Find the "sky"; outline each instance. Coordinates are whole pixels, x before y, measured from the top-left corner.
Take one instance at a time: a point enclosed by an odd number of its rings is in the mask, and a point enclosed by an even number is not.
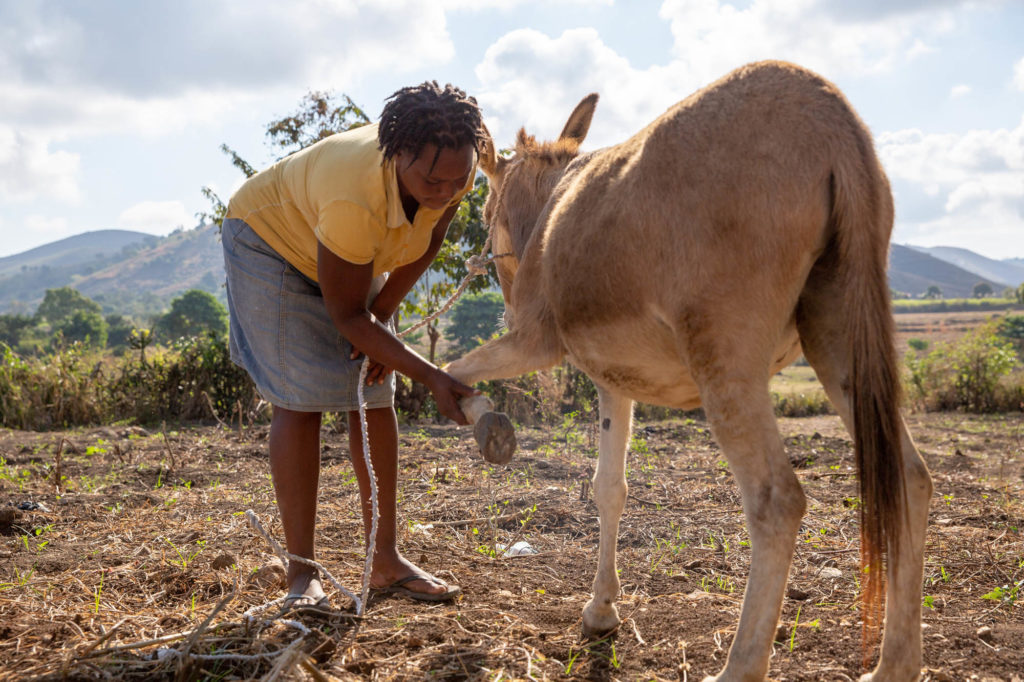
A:
[[[510,146],[519,126],[543,139],[556,137],[573,106],[590,91],[602,95],[584,150],[623,141],[680,99],[744,63],[764,59],[786,59],[815,70],[839,86],[868,125],[893,186],[896,203],[895,243],[968,248],[991,258],[1024,257],[1024,2],[1017,0],[666,0],[662,1],[559,0],[0,0],[0,257],[90,230],[126,229],[161,235],[198,224],[196,214],[210,208],[200,189],[208,185],[226,200],[243,179],[219,148],[225,143],[259,169],[276,158],[265,139],[266,124],[293,112],[310,89],[348,95],[375,120],[393,91],[426,80],[451,82],[476,97],[498,146]]]

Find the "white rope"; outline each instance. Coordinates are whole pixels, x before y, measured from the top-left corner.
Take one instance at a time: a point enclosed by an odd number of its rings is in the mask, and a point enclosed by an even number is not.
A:
[[[357,392],[359,407],[359,415],[362,439],[362,450],[364,463],[367,471],[370,487],[371,513],[371,524],[368,542],[367,556],[365,560],[361,594],[362,598],[357,604],[357,615],[362,615],[364,605],[368,598],[369,584],[376,541],[377,529],[379,517],[376,476],[373,467],[368,434],[368,426],[366,416],[366,403],[364,393],[366,377],[370,362],[369,356],[364,354],[364,359],[361,367]]]
[[[292,560],[314,567],[336,588],[351,599],[356,606],[357,614],[361,615],[363,605],[360,599],[346,588],[321,564],[315,560],[299,556],[288,552],[265,530],[254,512],[250,508],[245,514],[250,524],[271,546],[277,555],[284,562]],[[277,603],[284,601],[284,597],[269,603],[252,609],[246,615],[252,612],[260,612]]]

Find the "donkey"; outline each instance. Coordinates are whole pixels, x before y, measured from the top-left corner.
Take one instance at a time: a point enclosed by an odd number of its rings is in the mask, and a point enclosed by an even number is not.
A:
[[[893,210],[891,191],[867,130],[838,88],[820,76],[790,63],[764,62],[744,66],[678,103],[626,142],[586,154],[579,153],[597,104],[597,94],[582,99],[555,142],[539,142],[521,129],[510,158],[485,145],[480,164],[491,185],[483,215],[494,231],[495,251],[514,254],[496,263],[506,305],[507,333],[447,366],[448,372],[466,383],[511,377],[552,366],[566,357],[595,381],[600,399],[600,455],[592,486],[600,518],[600,549],[593,594],[583,611],[584,635],[597,636],[617,627],[616,538],[626,498],[625,460],[634,400],[685,409],[701,405],[740,488],[752,549],[751,569],[736,636],[718,680],[764,679],[805,500],[778,433],[768,386],[771,375],[804,354],[854,440],[860,487],[861,563],[866,636],[874,632],[885,602],[885,633],[877,668],[861,679],[917,680],[921,663],[920,613],[924,540],[932,481],[898,411],[900,389],[886,271]],[[485,397],[467,399],[464,408],[485,443],[509,456],[514,445]]]

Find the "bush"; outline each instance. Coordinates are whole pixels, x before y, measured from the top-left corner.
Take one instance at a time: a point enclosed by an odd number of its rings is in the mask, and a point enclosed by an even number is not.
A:
[[[0,426],[30,430],[101,424],[122,421],[153,423],[163,420],[233,419],[238,414],[251,414],[258,400],[255,389],[246,373],[231,362],[226,341],[214,335],[183,339],[163,354],[153,354],[153,359],[147,362],[132,354],[116,359],[89,350],[82,343],[74,343],[45,356],[24,358],[0,343]]]
[[[1024,393],[1020,373],[1013,371],[1020,363],[1012,343],[999,335],[1000,322],[994,321],[978,328],[954,343],[940,343],[926,356],[911,350],[906,355],[911,397],[925,410],[961,410],[969,412],[993,412],[1023,409],[1021,403]]]

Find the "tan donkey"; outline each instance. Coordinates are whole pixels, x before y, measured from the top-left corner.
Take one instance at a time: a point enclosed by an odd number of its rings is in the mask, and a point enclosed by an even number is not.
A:
[[[804,353],[854,440],[860,485],[861,555],[865,624],[871,629],[885,604],[884,640],[877,668],[863,680],[917,680],[921,665],[920,613],[924,537],[932,481],[898,413],[900,389],[886,270],[893,211],[891,192],[864,125],[835,85],[791,63],[763,62],[744,67],[682,101],[626,142],[588,154],[579,153],[598,100],[591,94],[575,108],[557,142],[542,143],[520,130],[512,158],[485,151],[480,165],[491,182],[484,215],[495,231],[495,252],[513,252],[497,265],[506,303],[507,333],[447,367],[465,383],[510,377],[552,366],[566,357],[594,380],[600,396],[600,456],[592,487],[600,518],[600,550],[592,597],[582,615],[586,635],[602,634],[617,626],[616,534],[626,498],[625,459],[634,400],[685,409],[702,405],[741,491],[752,548],[751,569],[736,636],[718,680],[764,679],[805,499],[785,454],[774,416],[768,385],[771,375]],[[515,442],[504,437],[485,397],[463,406],[492,456],[510,456]]]

